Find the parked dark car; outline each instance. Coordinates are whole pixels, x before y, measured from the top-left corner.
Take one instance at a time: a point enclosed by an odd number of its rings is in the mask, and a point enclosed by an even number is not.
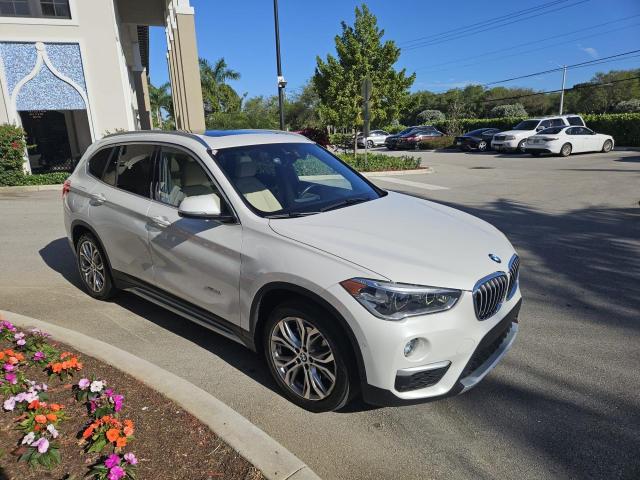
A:
[[[473,130],[455,138],[454,143],[460,150],[470,151],[475,150],[483,152],[491,149],[491,141],[494,135],[500,132],[500,129],[494,128],[482,128]]]
[[[414,130],[404,135],[400,136],[396,144],[396,148],[401,149],[418,149],[421,141],[431,138],[444,136],[444,134],[431,126],[425,126]]]
[[[387,136],[385,140],[385,145],[387,149],[392,150],[396,149],[396,145],[400,137],[413,131],[422,127],[418,126],[413,126],[405,129],[396,134]]]

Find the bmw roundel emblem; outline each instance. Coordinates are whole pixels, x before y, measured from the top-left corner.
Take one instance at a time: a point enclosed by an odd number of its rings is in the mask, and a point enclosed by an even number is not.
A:
[[[490,254],[488,255],[490,259],[497,263],[501,263],[501,258],[494,254]]]

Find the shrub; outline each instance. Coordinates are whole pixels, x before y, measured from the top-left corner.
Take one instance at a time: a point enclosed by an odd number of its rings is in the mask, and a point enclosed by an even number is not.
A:
[[[514,104],[498,105],[492,108],[490,114],[494,117],[524,117],[528,115],[523,105],[519,103]]]
[[[440,122],[445,120],[445,115],[439,110],[431,110],[427,109],[419,113],[417,116],[424,124],[430,124],[436,122]]]
[[[590,114],[583,117],[588,127],[599,133],[607,134],[613,136],[616,145],[640,147],[640,113],[624,113],[620,114]]]
[[[366,163],[364,154],[356,154],[349,153],[338,155],[342,160],[356,170],[363,172],[385,171],[398,170],[406,170],[417,169],[420,164],[420,158],[408,155],[398,156],[392,156],[383,154],[369,153],[366,158]]]
[[[422,140],[419,144],[419,149],[424,150],[440,149],[445,148],[450,148],[454,146],[453,137],[449,136],[443,136],[441,137],[433,137],[427,140]]]
[[[345,151],[349,150],[353,150],[354,146],[354,137],[352,134],[336,133],[330,135],[329,138],[330,144]]]
[[[50,172],[52,173],[47,173],[26,175],[24,174],[14,180],[16,181],[12,185],[13,186],[46,185],[51,185],[62,184],[71,174],[67,172]]]
[[[306,137],[324,147],[328,145],[330,141],[329,136],[324,129],[314,128],[308,127],[296,132]]]
[[[622,101],[615,106],[615,111],[621,113],[631,113],[640,112],[640,99],[632,99],[628,100]]]
[[[381,129],[391,134],[395,134],[407,128],[406,126],[398,124],[394,124],[390,125],[384,126]]]
[[[0,186],[11,185],[17,184],[24,175],[23,165],[26,146],[25,137],[25,133],[23,129],[14,125],[8,124],[0,125]]]

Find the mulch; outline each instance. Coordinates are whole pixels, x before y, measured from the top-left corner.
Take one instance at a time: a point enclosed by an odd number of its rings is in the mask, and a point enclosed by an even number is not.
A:
[[[25,463],[16,461],[23,451],[19,444],[24,434],[17,429],[16,412],[0,412],[0,480],[41,480],[45,479],[78,480],[86,477],[92,467],[103,455],[85,453],[82,446],[78,444],[81,433],[90,422],[86,406],[74,398],[71,385],[83,377],[106,380],[108,386],[124,396],[124,406],[120,414],[121,419],[130,418],[135,424],[135,438],[125,450],[135,452],[139,462],[136,471],[136,479],[168,480],[172,479],[207,480],[227,479],[240,480],[264,480],[263,474],[217,437],[215,433],[179,406],[139,381],[109,365],[82,354],[78,354],[84,366],[73,378],[63,381],[56,378],[49,380],[47,373],[37,367],[30,367],[25,370],[28,379],[48,383],[49,403],[64,404],[68,418],[58,426],[61,463],[49,471],[42,469],[32,469]],[[65,345],[52,341],[53,346],[63,351],[77,352]],[[1,342],[0,349],[14,347],[5,342]],[[111,453],[106,447],[102,454]]]

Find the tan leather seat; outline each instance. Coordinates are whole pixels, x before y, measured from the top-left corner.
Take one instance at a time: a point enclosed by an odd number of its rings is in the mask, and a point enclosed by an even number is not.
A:
[[[239,191],[253,207],[263,212],[271,212],[283,209],[281,205],[271,191],[258,179],[255,176],[257,172],[257,165],[250,156],[241,156],[235,168],[236,186]]]

